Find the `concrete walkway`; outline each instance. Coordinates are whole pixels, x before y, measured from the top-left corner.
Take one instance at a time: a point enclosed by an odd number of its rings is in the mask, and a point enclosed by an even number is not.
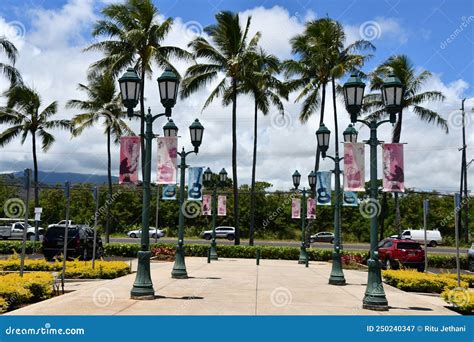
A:
[[[332,286],[327,283],[331,267],[330,263],[312,262],[308,269],[294,261],[272,260],[261,260],[260,266],[255,266],[255,260],[247,259],[222,259],[208,264],[204,258],[186,258],[189,279],[177,280],[170,277],[173,264],[169,262],[152,263],[152,275],[156,296],[155,300],[147,301],[131,300],[129,297],[135,274],[112,280],[68,284],[68,288],[75,291],[10,312],[9,315],[456,315],[453,311],[445,308],[445,302],[438,297],[404,292],[388,285],[384,286],[391,309],[387,312],[377,312],[361,309],[367,276],[366,272],[346,270],[345,275],[348,286]]]

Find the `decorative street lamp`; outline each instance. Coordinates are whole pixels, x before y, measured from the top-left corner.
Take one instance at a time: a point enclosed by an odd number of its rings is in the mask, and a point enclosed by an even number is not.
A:
[[[219,173],[219,178],[217,182],[212,185],[212,172],[210,168],[207,168],[203,175],[204,183],[207,187],[213,186],[212,195],[212,237],[210,255],[210,259],[214,260],[218,260],[218,257],[216,247],[216,233],[215,231],[216,227],[217,205],[217,189],[219,186],[222,187],[224,186],[227,180],[227,171],[223,168]]]
[[[298,192],[302,194],[301,214],[301,218],[302,240],[300,250],[300,254],[298,262],[300,264],[306,264],[308,259],[306,248],[306,229],[305,225],[306,217],[306,198],[307,192],[306,188],[299,190],[298,188],[300,184],[301,177],[300,173],[296,170],[292,176],[293,184],[295,188],[295,192]],[[311,189],[313,192],[316,184],[316,174],[312,170],[308,176],[308,182]]]
[[[188,278],[185,263],[184,240],[184,224],[185,218],[184,214],[186,202],[185,199],[185,171],[188,166],[186,163],[186,156],[192,153],[198,153],[200,144],[201,145],[203,136],[204,128],[200,123],[198,119],[194,119],[196,120],[189,126],[191,142],[194,147],[193,150],[186,152],[183,146],[181,153],[176,153],[181,157],[180,170],[180,181],[179,204],[179,218],[178,241],[176,249],[175,261],[171,275],[176,279],[184,279]]]
[[[151,175],[151,160],[152,140],[154,139],[153,128],[153,122],[158,118],[162,116],[171,117],[171,109],[176,102],[176,91],[179,85],[178,77],[168,68],[158,80],[161,102],[165,108],[165,113],[159,114],[152,116],[150,107],[144,118],[141,115],[135,114],[133,110],[139,102],[140,94],[141,79],[133,68],[129,68],[119,80],[118,79],[123,104],[127,109],[127,115],[131,118],[136,116],[145,121],[146,127],[144,139],[145,139],[145,149],[141,152],[145,154],[144,162],[143,189],[142,224],[141,245],[138,255],[138,265],[136,278],[131,291],[131,299],[154,299],[154,291],[150,273],[150,259],[151,255],[149,243],[149,223],[150,209],[151,189],[150,185]],[[162,90],[163,76],[167,83],[167,89],[174,89],[175,92]]]
[[[329,280],[329,284],[336,285],[345,285],[346,283],[342,267],[342,262],[341,258],[342,254],[341,229],[341,218],[342,196],[340,181],[340,176],[342,173],[340,169],[340,162],[344,157],[339,157],[339,153],[337,137],[335,142],[336,146],[334,158],[326,153],[329,147],[330,133],[329,129],[322,123],[320,127],[316,132],[318,146],[322,153],[323,158],[327,157],[334,161],[335,165],[333,172],[335,175],[335,196],[334,219],[334,250],[332,254],[332,268]],[[344,133],[345,134],[350,128],[348,127]]]
[[[404,89],[402,84],[396,76],[390,75],[384,82],[382,86],[382,96],[384,103],[385,109],[390,115],[388,120],[382,120],[378,122],[374,120],[369,121],[357,119],[359,112],[353,108],[361,108],[362,104],[362,99],[350,97],[345,96],[347,110],[351,113],[351,123],[360,122],[370,128],[370,138],[367,143],[370,147],[370,197],[372,201],[377,201],[377,147],[380,142],[377,138],[377,128],[381,125],[389,122],[393,124],[396,122],[396,113],[400,112]],[[381,274],[381,264],[379,260],[377,245],[378,239],[378,222],[377,213],[371,216],[370,227],[370,252],[368,262],[368,277],[367,286],[363,302],[363,308],[374,310],[388,310],[388,302],[386,298],[382,283]],[[353,78],[359,78],[355,75],[351,75],[350,82],[344,84],[344,92],[348,93],[352,92],[351,88],[358,87],[363,83],[360,79],[354,81]],[[351,133],[351,141],[355,142],[357,138],[357,134]]]

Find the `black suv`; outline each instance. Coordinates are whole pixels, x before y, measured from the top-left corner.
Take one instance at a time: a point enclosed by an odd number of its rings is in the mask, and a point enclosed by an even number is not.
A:
[[[93,250],[94,230],[87,226],[77,225],[72,225],[68,229],[67,255],[68,259],[73,258],[79,258],[83,260],[88,260],[92,259]],[[64,250],[64,241],[65,225],[55,225],[50,227],[49,227],[43,239],[43,253],[46,260],[51,260],[62,255]],[[96,257],[99,258],[103,256],[103,244],[99,233],[97,233],[96,242]]]

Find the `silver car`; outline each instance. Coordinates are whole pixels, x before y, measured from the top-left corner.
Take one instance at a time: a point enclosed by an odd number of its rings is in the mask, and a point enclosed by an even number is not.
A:
[[[158,229],[154,227],[149,227],[149,236],[152,238],[156,238],[154,237],[160,238],[164,236],[165,235],[163,230]],[[139,230],[134,230],[127,232],[127,236],[131,238],[137,238],[141,237],[142,232],[140,228]]]
[[[216,230],[216,238],[226,238],[231,241],[235,239],[235,229],[234,227],[226,226],[218,226],[220,227],[216,227],[215,232]],[[208,230],[201,233],[201,235],[204,239],[209,240],[212,238],[212,230]]]

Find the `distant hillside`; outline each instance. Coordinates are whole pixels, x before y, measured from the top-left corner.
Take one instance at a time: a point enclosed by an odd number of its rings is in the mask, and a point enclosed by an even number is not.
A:
[[[40,171],[38,175],[39,183],[50,185],[54,185],[68,181],[73,184],[82,183],[98,184],[98,185],[107,183],[107,176],[105,175],[86,174],[63,172],[46,172]],[[12,174],[1,174],[1,179],[6,182],[19,183],[23,177],[23,171],[19,171]],[[112,182],[117,183],[118,181],[118,177],[112,177]]]

